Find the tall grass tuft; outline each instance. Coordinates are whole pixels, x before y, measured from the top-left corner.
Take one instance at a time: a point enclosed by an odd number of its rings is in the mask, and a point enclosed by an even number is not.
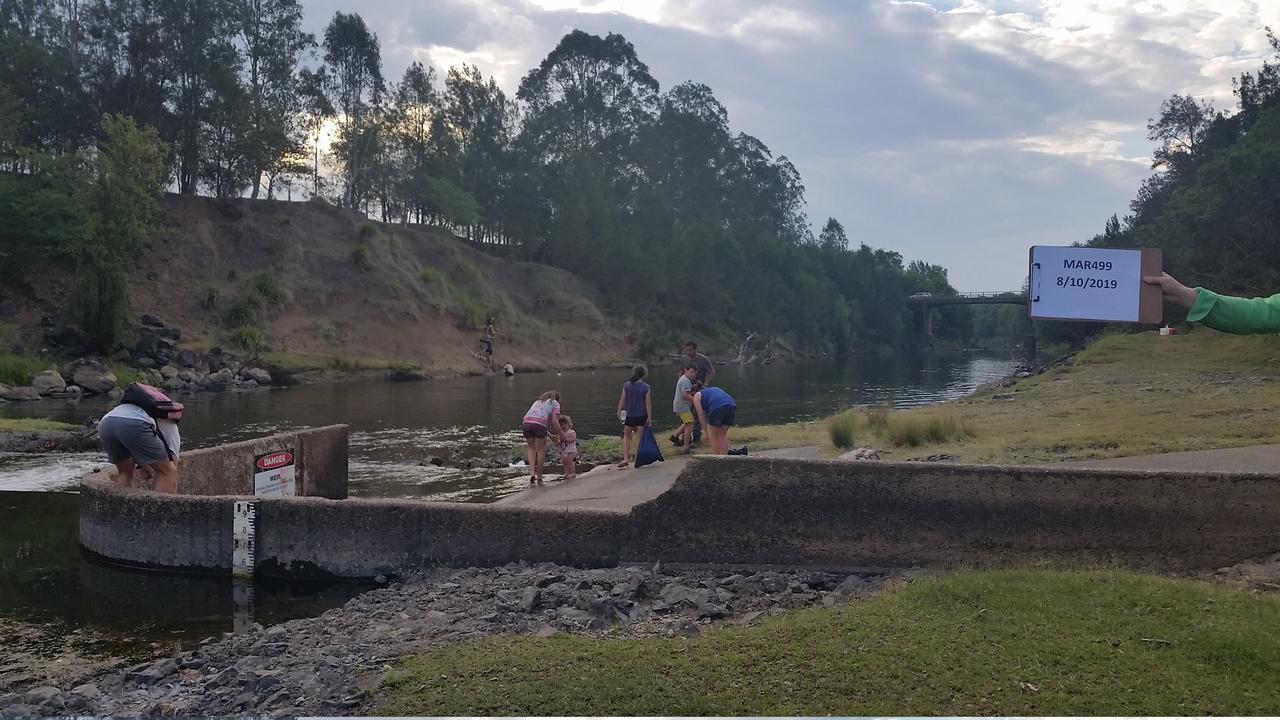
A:
[[[32,356],[10,353],[0,353],[0,384],[15,386],[29,386],[33,375],[53,367],[50,362]]]
[[[827,430],[833,445],[840,449],[849,449],[854,447],[856,436],[856,431],[858,419],[856,411],[851,410],[832,417],[828,422]]]
[[[951,413],[939,413],[928,415],[895,415],[889,417],[885,435],[892,444],[899,447],[914,447],[925,444],[937,444],[970,437],[973,433],[963,419]]]
[[[866,416],[868,427],[873,433],[882,434],[885,432],[889,422],[889,418],[891,410],[889,406],[885,404],[879,404],[866,408]]]

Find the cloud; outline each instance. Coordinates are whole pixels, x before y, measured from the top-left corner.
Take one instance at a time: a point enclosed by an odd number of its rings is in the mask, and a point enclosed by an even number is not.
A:
[[[383,41],[386,75],[396,79],[410,60],[431,61],[439,71],[461,62],[476,64],[509,91],[572,29],[625,35],[665,89],[688,79],[707,83],[728,110],[732,128],[752,134],[794,162],[805,180],[811,218],[818,227],[829,216],[840,218],[854,239],[948,266],[960,288],[978,290],[1016,287],[1025,268],[1025,249],[1034,242],[1072,242],[1092,236],[1112,213],[1123,213],[1149,167],[1145,123],[1175,91],[1212,98],[1220,109],[1234,106],[1230,80],[1271,55],[1261,28],[1280,27],[1280,2],[1237,0],[788,0],[439,0],[422,4],[391,0],[366,0],[359,10]],[[318,33],[343,0],[304,0],[309,28]]]

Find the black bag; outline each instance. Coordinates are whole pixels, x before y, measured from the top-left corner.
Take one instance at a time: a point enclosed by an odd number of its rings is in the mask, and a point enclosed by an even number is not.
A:
[[[152,418],[168,420],[176,422],[181,419],[184,408],[183,404],[174,401],[157,388],[141,383],[136,382],[130,384],[125,390],[121,400],[121,404],[130,404],[138,406]]]

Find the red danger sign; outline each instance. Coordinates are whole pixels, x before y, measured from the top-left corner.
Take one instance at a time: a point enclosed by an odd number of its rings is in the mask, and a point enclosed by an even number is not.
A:
[[[257,459],[256,466],[262,470],[269,470],[292,464],[293,460],[293,453],[286,451],[274,453],[265,455]]]

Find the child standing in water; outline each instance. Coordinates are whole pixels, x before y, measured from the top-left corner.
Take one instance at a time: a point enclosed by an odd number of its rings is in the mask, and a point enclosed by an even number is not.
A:
[[[635,434],[637,448],[639,444],[641,429],[652,425],[652,412],[650,386],[643,381],[647,373],[647,369],[643,364],[634,366],[632,377],[623,387],[618,404],[618,414],[624,424],[623,441],[623,460],[616,466],[621,469],[629,466],[631,459],[631,438]]]
[[[559,418],[560,433],[559,447],[563,463],[563,480],[572,480],[576,478],[576,459],[578,451],[576,442],[577,438],[571,417],[562,414]]]

